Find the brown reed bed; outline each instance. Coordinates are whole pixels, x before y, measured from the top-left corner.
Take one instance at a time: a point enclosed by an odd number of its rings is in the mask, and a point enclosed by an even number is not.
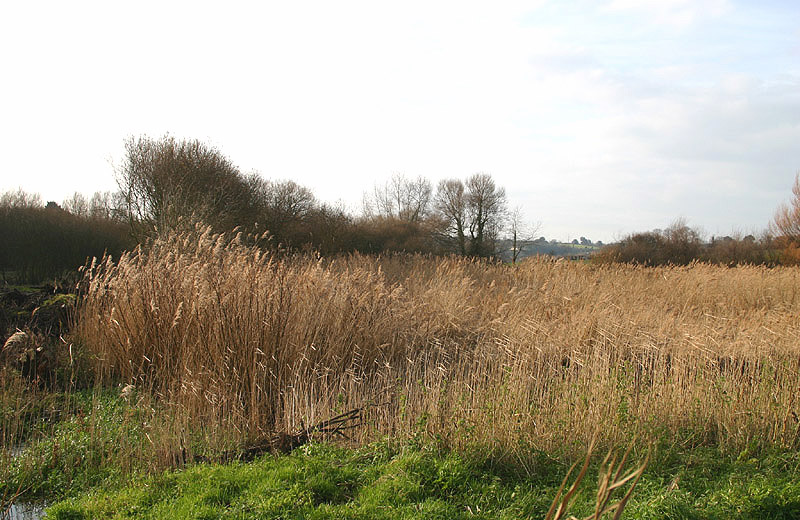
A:
[[[455,446],[482,445],[523,460],[528,449],[580,452],[598,430],[601,444],[622,445],[636,435],[641,442],[714,443],[727,448],[800,446],[800,402],[800,268],[690,266],[651,268],[622,265],[599,266],[534,258],[514,267],[457,258],[351,256],[325,260],[310,256],[271,256],[230,237],[200,231],[163,238],[114,262],[107,258],[90,269],[74,329],[75,338],[92,353],[99,385],[132,384],[149,407],[167,411],[170,435],[161,435],[159,454],[186,450],[186,435],[198,436],[211,450],[299,429],[372,402],[386,405],[367,409],[363,428],[349,433],[355,441],[428,434]]]

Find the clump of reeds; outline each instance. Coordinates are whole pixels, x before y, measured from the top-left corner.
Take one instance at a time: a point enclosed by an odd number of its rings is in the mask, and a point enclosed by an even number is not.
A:
[[[732,269],[696,264],[686,267],[647,268],[624,265],[597,266],[535,259],[513,267],[455,258],[350,256],[327,260],[310,256],[271,256],[233,237],[202,231],[165,237],[114,262],[107,258],[90,270],[75,329],[76,337],[93,353],[100,382],[131,383],[171,412],[177,431],[188,432],[222,448],[230,443],[292,431],[377,400],[391,405],[371,409],[357,438],[425,432],[457,445],[480,443],[523,457],[524,447],[579,450],[598,428],[609,445],[624,442],[636,433],[644,440],[685,431],[685,442],[713,442],[736,447],[758,445],[799,445],[797,388],[800,383],[800,269],[739,266]]]
[[[613,451],[609,451],[601,464],[594,512],[583,520],[599,520],[608,514],[615,520],[619,519],[632,495],[648,463],[648,456],[637,468],[630,470],[625,470],[633,445],[631,444],[621,457]],[[570,486],[566,486],[579,462],[575,462],[565,476],[548,511],[545,516],[545,520],[560,520],[566,516],[568,509],[587,473],[594,449],[594,438],[587,448],[583,463]],[[575,516],[570,516],[566,520],[578,520]]]

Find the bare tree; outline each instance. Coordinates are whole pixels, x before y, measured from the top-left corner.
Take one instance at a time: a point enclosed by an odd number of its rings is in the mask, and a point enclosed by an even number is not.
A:
[[[110,192],[106,191],[104,192],[95,192],[89,200],[88,205],[89,207],[88,211],[91,218],[98,219],[113,219],[115,214],[114,207],[114,195]]]
[[[88,199],[82,193],[76,192],[70,197],[62,202],[61,207],[73,215],[84,218],[103,219],[117,219],[118,212],[115,206],[118,202],[119,195],[107,191],[105,192],[96,192]]]
[[[3,244],[0,248],[0,280],[14,280],[18,283],[37,283],[71,273],[93,256],[100,257],[106,252],[117,255],[131,244],[123,223],[105,220],[90,220],[84,215],[77,215],[65,210],[53,200],[42,206],[40,196],[21,192],[11,192],[0,195],[0,235],[3,239]],[[85,202],[85,198],[75,197],[76,200]]]
[[[482,257],[493,256],[496,252],[496,242],[503,227],[507,216],[507,202],[504,188],[498,188],[490,175],[483,173],[476,173],[469,178],[466,185],[468,191],[467,196],[467,204],[469,220],[470,242],[470,254]]]
[[[505,222],[507,211],[507,204],[505,190],[497,187],[490,175],[480,173],[472,175],[465,183],[457,179],[449,179],[441,181],[438,186],[435,202],[436,209],[444,223],[445,235],[448,240],[455,243],[455,248],[460,254],[484,257],[493,256],[496,252],[496,242]]]
[[[788,240],[796,243],[800,241],[800,171],[795,176],[795,181],[792,188],[793,198],[789,204],[781,204],[776,212],[771,225],[772,231]]]
[[[286,245],[290,234],[302,224],[307,221],[317,205],[317,201],[311,190],[292,181],[269,181],[256,174],[251,174],[245,178],[256,201],[260,223],[265,225],[267,230],[277,242]]]
[[[270,183],[271,188],[268,203],[269,207],[276,213],[280,214],[283,218],[292,219],[301,219],[306,217],[312,210],[316,203],[316,199],[311,190],[290,180]]]
[[[387,182],[381,186],[376,185],[372,194],[364,196],[364,214],[368,217],[374,216],[388,218],[395,218],[408,222],[420,222],[428,216],[432,198],[432,186],[430,181],[421,176],[414,179],[408,179],[402,174],[396,174]]]
[[[30,193],[26,192],[19,187],[17,190],[4,192],[0,195],[0,208],[18,208],[39,208],[44,207],[42,200],[41,195],[37,193]]]
[[[127,202],[127,198],[124,192],[118,190],[110,193],[110,216],[112,220],[120,222],[127,222],[129,213],[129,210]]]
[[[541,225],[540,223],[531,223],[526,221],[523,210],[520,206],[516,206],[509,215],[508,224],[508,229],[511,241],[512,264],[515,264],[525,248],[533,240]]]
[[[84,195],[75,191],[71,197],[63,201],[61,207],[73,215],[80,217],[87,217],[89,214],[89,202]]]
[[[455,239],[457,250],[461,255],[467,255],[466,230],[468,225],[467,220],[467,199],[463,182],[457,179],[441,180],[438,186],[435,201],[435,206],[444,223],[444,234],[447,239]]]
[[[117,181],[124,198],[124,207],[135,235],[147,234],[154,231],[173,228],[180,222],[202,221],[219,230],[230,229],[241,224],[247,224],[246,220],[252,217],[252,193],[237,167],[217,150],[197,140],[177,140],[169,135],[157,140],[146,137],[130,138],[125,142],[126,155],[121,166],[117,171]]]

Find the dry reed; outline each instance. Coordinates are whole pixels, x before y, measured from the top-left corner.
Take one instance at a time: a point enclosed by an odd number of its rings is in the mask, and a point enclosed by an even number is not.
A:
[[[359,440],[428,432],[456,446],[481,443],[523,458],[527,448],[580,451],[598,429],[607,445],[625,444],[634,435],[646,443],[668,436],[687,443],[713,442],[727,447],[800,445],[797,391],[800,381],[800,268],[724,267],[696,264],[686,267],[645,268],[625,265],[602,266],[534,259],[513,267],[455,258],[349,256],[325,261],[310,256],[274,257],[247,246],[238,239],[199,231],[164,238],[113,263],[109,258],[90,268],[74,334],[93,353],[100,382],[130,384],[171,413],[172,429],[182,448],[186,431],[221,449],[233,442],[262,439],[277,431],[292,431],[370,402],[390,402],[389,406],[370,408],[367,424],[357,435]]]

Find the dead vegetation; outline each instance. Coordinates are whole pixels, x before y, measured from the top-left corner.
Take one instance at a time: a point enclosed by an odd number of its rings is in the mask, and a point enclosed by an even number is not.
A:
[[[194,431],[223,451],[252,439],[277,439],[280,431],[289,436],[269,445],[296,445],[311,425],[378,401],[389,405],[367,409],[347,435],[359,442],[383,436],[432,435],[456,447],[480,443],[524,461],[527,449],[581,451],[598,429],[605,445],[625,444],[634,434],[647,443],[662,436],[686,443],[714,442],[727,447],[800,445],[796,388],[800,385],[800,270],[794,268],[688,266],[647,268],[624,265],[590,265],[532,260],[513,267],[453,258],[350,256],[325,261],[311,256],[273,257],[228,237],[199,231],[165,238],[114,263],[107,259],[91,269],[74,334],[93,354],[100,382],[130,384],[172,412],[173,432]],[[179,448],[177,436],[164,454]]]
[[[599,520],[607,514],[613,514],[613,520],[619,519],[626,505],[630,499],[648,463],[649,454],[638,467],[625,473],[627,463],[633,447],[632,443],[621,457],[613,451],[609,451],[601,464],[596,497],[594,513],[583,520]],[[595,442],[594,437],[589,444],[581,467],[570,486],[566,489],[566,485],[580,461],[574,463],[565,476],[546,515],[544,520],[559,520],[565,517],[571,502],[574,498],[587,473],[593,453]],[[569,516],[566,520],[579,520],[573,516]],[[622,494],[617,501],[613,503],[613,498]]]

